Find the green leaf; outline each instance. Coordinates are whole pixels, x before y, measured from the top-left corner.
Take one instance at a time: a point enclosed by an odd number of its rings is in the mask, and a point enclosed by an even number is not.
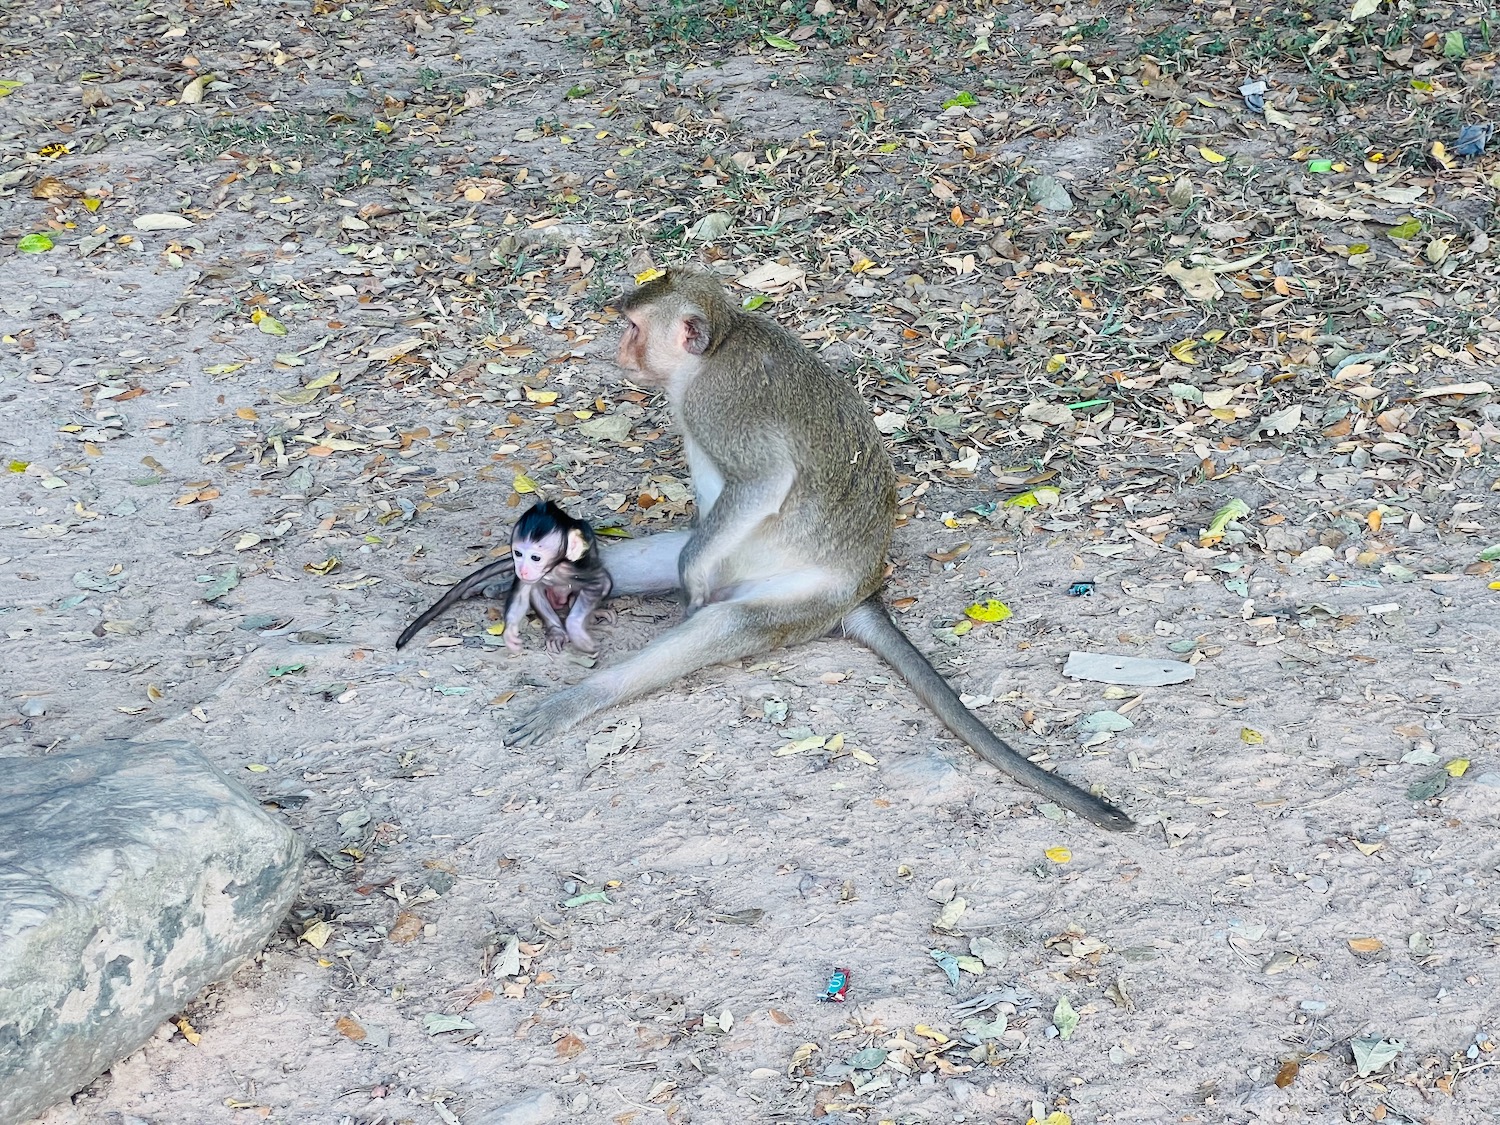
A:
[[[763,306],[767,300],[766,296],[762,294],[756,294],[744,299],[741,306],[747,311],[753,311]]]
[[[1389,1040],[1371,1037],[1352,1040],[1351,1046],[1359,1078],[1367,1077],[1394,1061],[1404,1047],[1402,1040]]]
[[[959,968],[957,958],[952,954],[940,949],[930,949],[929,954],[947,976],[951,985],[957,989],[959,982]]]
[[[1450,777],[1446,770],[1439,770],[1423,779],[1413,783],[1406,792],[1406,799],[1413,801],[1424,801],[1441,794],[1447,787]]]
[[[240,577],[237,569],[231,568],[212,583],[201,597],[206,602],[212,602],[222,597],[239,585]]]
[[[1452,59],[1461,59],[1467,56],[1466,45],[1462,33],[1456,30],[1446,32],[1444,38],[1443,53],[1445,57]]]
[[[1061,1040],[1069,1040],[1077,1028],[1080,1018],[1066,997],[1060,997],[1054,1010],[1053,1024],[1057,1027]]]
[[[268,671],[269,678],[281,678],[288,675],[304,671],[306,667],[305,663],[291,663],[272,666]]]
[[[477,1025],[462,1016],[438,1012],[424,1014],[422,1021],[423,1028],[430,1036],[450,1031],[475,1029]]]
[[[1238,498],[1234,498],[1219,509],[1208,527],[1200,530],[1200,540],[1218,537],[1223,535],[1229,523],[1250,516],[1251,510],[1247,504]]]
[[[564,908],[570,909],[593,903],[610,903],[605,891],[593,891],[580,894],[566,900],[562,904]]]
[[[1500,560],[1500,544],[1496,544],[1482,550],[1479,555],[1479,560],[1485,562],[1491,562]]]
[[[800,45],[782,36],[767,33],[763,33],[763,39],[768,45],[778,49],[790,51],[801,51]]]
[[[1403,222],[1396,226],[1388,229],[1388,235],[1394,239],[1412,239],[1422,232],[1423,227],[1420,221],[1413,217],[1407,217]]]
[[[37,254],[45,252],[53,248],[54,244],[50,236],[43,233],[34,233],[21,237],[17,243],[17,251],[24,253]]]
[[[977,98],[971,93],[967,91],[961,91],[954,96],[945,100],[941,106],[945,110],[955,107],[971,107],[977,104]]]

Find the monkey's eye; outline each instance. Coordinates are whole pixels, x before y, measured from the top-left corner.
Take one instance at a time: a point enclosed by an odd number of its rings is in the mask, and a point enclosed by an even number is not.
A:
[[[530,557],[532,562],[537,562],[541,561],[541,556],[538,554],[532,554]]]

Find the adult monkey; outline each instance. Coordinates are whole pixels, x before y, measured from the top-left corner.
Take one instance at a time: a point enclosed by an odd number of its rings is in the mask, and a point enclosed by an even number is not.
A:
[[[869,410],[856,393],[798,340],[772,320],[742,312],[706,270],[677,266],[646,281],[619,303],[628,323],[617,354],[620,366],[666,391],[693,479],[699,515],[695,528],[610,547],[605,557],[617,594],[682,589],[688,617],[639,651],[548,697],[510,730],[511,745],[530,746],[616,704],[674,682],[697,669],[838,631],[872,649],[896,670],[946,727],[990,763],[1032,790],[1109,830],[1129,830],[1134,824],[1122,811],[1021,757],[967,709],[950,686],[895,625],[879,598],[896,509],[895,473]]]

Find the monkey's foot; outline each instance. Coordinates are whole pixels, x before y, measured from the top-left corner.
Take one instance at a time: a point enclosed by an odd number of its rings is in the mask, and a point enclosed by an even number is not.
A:
[[[568,635],[564,630],[547,630],[546,646],[549,654],[556,655],[562,652],[568,643]]]
[[[520,718],[510,729],[505,740],[507,746],[522,748],[535,746],[564,731],[598,710],[588,693],[576,686],[557,692],[545,699],[534,709]]]
[[[607,607],[602,607],[594,610],[592,616],[594,620],[611,625],[615,623],[617,619],[617,613],[615,609]]]

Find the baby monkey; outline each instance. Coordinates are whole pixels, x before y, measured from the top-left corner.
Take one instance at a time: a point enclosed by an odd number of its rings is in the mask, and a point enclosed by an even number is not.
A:
[[[555,503],[542,500],[525,512],[512,530],[510,556],[485,565],[457,583],[402,632],[395,645],[403,648],[418,632],[456,602],[483,595],[513,573],[514,579],[506,595],[504,612],[506,648],[515,653],[522,649],[521,628],[533,608],[546,629],[548,651],[557,654],[570,642],[582,652],[595,653],[599,648],[587,629],[614,585],[602,562],[596,537],[589,522],[572,516]]]

